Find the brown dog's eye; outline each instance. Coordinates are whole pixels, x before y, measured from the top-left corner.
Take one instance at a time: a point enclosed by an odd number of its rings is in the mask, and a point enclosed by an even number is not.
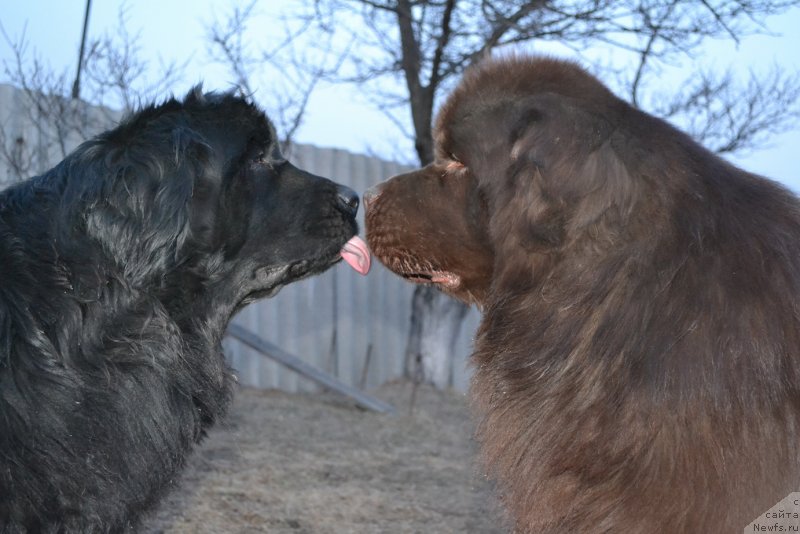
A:
[[[454,160],[448,162],[446,165],[446,170],[449,171],[454,171],[459,170],[465,167],[463,163],[456,159],[452,159]]]

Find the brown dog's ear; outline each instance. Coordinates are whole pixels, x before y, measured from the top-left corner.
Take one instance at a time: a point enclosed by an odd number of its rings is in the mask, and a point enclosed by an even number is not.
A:
[[[606,214],[613,212],[613,218],[623,225],[632,213],[636,204],[643,194],[644,183],[633,176],[623,158],[616,149],[613,137],[622,134],[614,133],[611,137],[595,148],[578,163],[568,180],[574,189],[570,192],[575,196],[576,204],[569,223],[569,229],[571,233],[577,232],[601,219]]]
[[[614,139],[624,134],[615,130],[611,122],[599,113],[587,110],[587,104],[560,95],[545,94],[526,99],[523,110],[517,112],[517,123],[510,129],[508,182],[513,183],[514,197],[526,200],[526,205],[517,208],[527,214],[529,228],[526,233],[541,245],[558,245],[567,234],[591,223],[609,209],[619,210],[623,215],[629,212],[638,193],[638,188],[623,159],[616,150]],[[519,202],[508,197],[507,202]]]
[[[553,177],[553,187],[558,188],[562,181],[557,179],[557,175],[568,175],[588,157],[608,142],[615,129],[608,119],[585,102],[577,101],[573,98],[551,93],[546,93],[530,97],[521,102],[514,112],[515,118],[509,134],[510,154],[512,161],[519,161],[525,159],[535,164],[544,174]],[[572,180],[572,183],[564,183],[565,194],[571,189],[577,194],[591,185]]]

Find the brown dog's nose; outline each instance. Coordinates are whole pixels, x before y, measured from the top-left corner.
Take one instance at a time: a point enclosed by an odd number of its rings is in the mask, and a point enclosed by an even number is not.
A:
[[[363,194],[363,201],[365,210],[369,209],[371,203],[380,196],[382,188],[382,184],[378,184],[373,186],[366,190]]]

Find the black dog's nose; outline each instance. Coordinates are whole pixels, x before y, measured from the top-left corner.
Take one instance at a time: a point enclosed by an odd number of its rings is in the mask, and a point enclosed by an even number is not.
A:
[[[344,212],[352,216],[356,215],[359,205],[359,197],[353,190],[345,186],[340,185],[338,188],[338,199],[340,207]]]

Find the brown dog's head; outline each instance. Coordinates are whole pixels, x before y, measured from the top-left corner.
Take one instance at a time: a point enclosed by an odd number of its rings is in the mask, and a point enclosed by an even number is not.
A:
[[[488,61],[469,70],[441,109],[435,125],[436,160],[425,168],[387,180],[365,193],[367,240],[375,255],[392,271],[412,281],[433,284],[467,302],[483,303],[495,280],[500,276],[530,279],[530,268],[541,263],[581,229],[594,222],[611,204],[628,202],[632,193],[625,184],[609,188],[607,181],[621,178],[626,172],[611,147],[613,117],[619,102],[601,83],[574,64],[550,59],[514,58]],[[516,265],[504,263],[503,257],[514,258]]]
[[[443,159],[416,171],[397,176],[365,192],[367,240],[372,251],[387,267],[400,276],[417,283],[433,283],[446,292],[466,302],[481,303],[485,297],[491,277],[493,257],[491,245],[487,235],[488,215],[486,204],[474,177],[466,167],[456,161]]]

